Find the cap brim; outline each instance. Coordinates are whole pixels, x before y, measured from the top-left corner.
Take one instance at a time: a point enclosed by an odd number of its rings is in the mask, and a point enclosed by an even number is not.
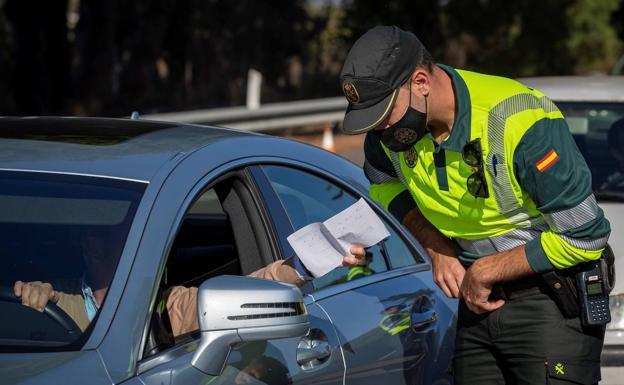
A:
[[[399,90],[398,88],[385,98],[376,104],[363,109],[353,109],[349,104],[343,122],[343,130],[345,134],[353,135],[363,133],[373,129],[381,123],[389,116],[397,96]]]

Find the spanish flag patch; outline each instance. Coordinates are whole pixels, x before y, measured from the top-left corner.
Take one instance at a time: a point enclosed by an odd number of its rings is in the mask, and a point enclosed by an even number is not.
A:
[[[559,157],[557,153],[556,153],[553,148],[549,153],[536,163],[536,166],[539,171],[542,172],[546,170],[552,166],[558,161]]]

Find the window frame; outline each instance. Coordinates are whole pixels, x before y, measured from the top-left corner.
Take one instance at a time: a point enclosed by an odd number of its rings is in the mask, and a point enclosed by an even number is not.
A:
[[[159,267],[159,271],[155,280],[156,284],[155,290],[151,295],[151,302],[155,305],[150,307],[151,311],[143,327],[140,349],[137,362],[138,372],[141,373],[170,360],[170,358],[179,356],[180,347],[199,341],[201,334],[197,330],[178,337],[174,344],[150,356],[145,356],[151,328],[152,313],[156,310],[156,300],[164,275],[171,251],[189,211],[202,195],[221,183],[234,179],[240,182],[249,194],[246,201],[250,201],[257,214],[262,225],[262,230],[266,236],[266,241],[275,262],[281,255],[281,249],[270,219],[267,215],[267,211],[260,193],[248,170],[253,165],[234,162],[231,166],[217,172],[211,173],[198,181],[189,192],[179,208],[178,213],[168,235],[167,246]],[[222,204],[220,198],[218,203]],[[256,224],[250,223],[252,227]]]

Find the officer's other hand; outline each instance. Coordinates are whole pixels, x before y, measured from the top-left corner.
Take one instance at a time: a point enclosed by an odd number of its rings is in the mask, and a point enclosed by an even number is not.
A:
[[[436,284],[440,287],[447,297],[452,298],[459,298],[461,285],[466,273],[466,270],[456,256],[449,256],[437,253],[431,256],[432,260],[433,279]]]
[[[368,264],[366,257],[365,259],[366,252],[362,246],[356,245],[351,245],[350,250],[351,255],[345,256],[343,259],[341,266],[364,266]]]
[[[488,279],[491,275],[489,271],[488,259],[484,257],[474,262],[472,266],[467,270],[460,290],[460,297],[463,298],[469,310],[477,314],[481,314],[493,311],[503,306],[506,302],[501,299],[491,301],[490,296],[494,282]]]
[[[20,298],[23,305],[28,306],[42,312],[49,300],[55,303],[59,301],[59,294],[55,291],[50,283],[48,283],[37,281],[28,282],[16,281],[14,285],[14,293],[16,297]]]

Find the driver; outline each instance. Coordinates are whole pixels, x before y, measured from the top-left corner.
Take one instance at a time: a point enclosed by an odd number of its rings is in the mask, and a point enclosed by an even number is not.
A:
[[[600,190],[605,191],[620,191],[624,190],[624,118],[621,118],[612,124],[609,130],[607,140],[610,154],[616,161],[618,170],[608,177],[605,183],[601,186]]]
[[[76,322],[83,332],[95,316],[104,299],[115,270],[123,245],[123,235],[113,230],[105,230],[106,236],[102,236],[102,230],[95,232],[87,229],[81,238],[81,243],[86,269],[82,279],[52,284],[48,282],[35,281],[31,282],[15,281],[14,292],[24,305],[42,312],[49,300],[55,303]],[[198,329],[197,304],[197,287],[174,286],[167,290],[164,295],[174,337]],[[248,275],[249,276],[281,281],[301,286],[310,278],[298,259],[294,258],[277,261]],[[365,251],[362,247],[353,245],[350,249],[351,255],[344,257],[342,266],[366,265]]]

